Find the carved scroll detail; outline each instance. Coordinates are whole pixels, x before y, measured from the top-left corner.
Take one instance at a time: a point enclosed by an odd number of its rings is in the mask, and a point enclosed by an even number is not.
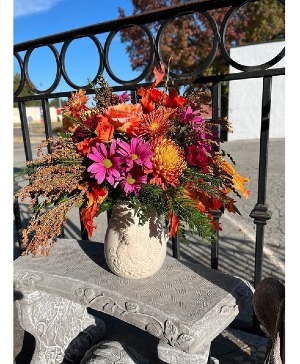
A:
[[[134,324],[138,327],[159,338],[166,341],[169,345],[182,348],[183,350],[187,347],[194,341],[194,337],[184,332],[180,332],[178,326],[170,320],[160,321],[151,315],[141,311],[141,309],[137,303],[133,302],[126,302],[122,305],[117,302],[106,293],[102,291],[91,290],[83,287],[75,289],[75,295],[79,301],[91,307],[95,306],[95,308],[100,310],[113,316]]]

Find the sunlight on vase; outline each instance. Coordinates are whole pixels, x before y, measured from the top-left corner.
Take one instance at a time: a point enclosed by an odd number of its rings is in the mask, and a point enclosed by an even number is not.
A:
[[[164,225],[164,218],[159,218],[154,214],[143,225],[139,225],[139,219],[137,215],[137,210],[128,208],[126,204],[118,204],[112,210],[112,214],[108,224],[104,244],[104,251],[107,264],[113,273],[120,277],[131,279],[139,279],[148,277],[154,274],[160,269],[164,262],[166,255],[168,236],[167,230]]]

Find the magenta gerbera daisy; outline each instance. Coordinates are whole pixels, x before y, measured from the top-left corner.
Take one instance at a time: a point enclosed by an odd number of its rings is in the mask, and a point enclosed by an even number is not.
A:
[[[135,137],[131,139],[130,143],[120,140],[118,141],[117,146],[118,147],[117,152],[119,154],[123,157],[125,162],[127,171],[131,169],[134,165],[138,165],[144,168],[151,169],[152,167],[151,157],[154,155],[151,145],[147,142],[143,141],[140,137]]]
[[[118,177],[119,179],[122,168],[121,165],[121,158],[115,154],[116,150],[116,141],[114,140],[111,144],[109,151],[104,143],[96,143],[95,147],[92,147],[92,152],[87,154],[87,157],[94,162],[87,169],[96,180],[100,184],[106,179],[109,184],[114,185]]]
[[[182,111],[181,115],[180,116],[180,121],[183,123],[189,123],[193,126],[204,126],[205,122],[200,115],[196,112],[194,112],[190,105],[185,109],[187,110]]]
[[[147,175],[143,173],[142,168],[138,166],[135,166],[132,170],[126,173],[125,173],[124,177],[120,180],[120,186],[125,193],[127,195],[131,193],[134,193],[137,197],[142,187],[142,185],[147,183]]]

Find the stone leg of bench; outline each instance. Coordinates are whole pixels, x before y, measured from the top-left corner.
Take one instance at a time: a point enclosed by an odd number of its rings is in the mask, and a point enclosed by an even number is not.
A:
[[[78,363],[88,349],[100,340],[104,335],[106,331],[104,322],[87,313],[87,309],[79,304],[53,294],[34,290],[22,289],[22,299],[16,301],[16,305],[18,312],[18,318],[23,329],[33,335],[36,341],[34,354],[31,363],[34,364],[55,364],[61,363],[64,359],[71,363]]]
[[[201,350],[196,353],[192,354],[187,353],[175,347],[170,346],[165,341],[160,341],[158,347],[158,357],[163,361],[170,364],[182,364],[180,363],[189,364],[207,364],[209,355],[210,348],[210,344],[204,345]]]

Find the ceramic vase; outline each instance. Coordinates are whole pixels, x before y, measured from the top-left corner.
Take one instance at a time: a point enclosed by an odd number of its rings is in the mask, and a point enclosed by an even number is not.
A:
[[[160,269],[164,262],[166,255],[168,236],[167,230],[164,223],[164,219],[159,217],[154,212],[143,225],[139,224],[138,209],[129,208],[127,204],[123,203],[114,206],[112,212],[107,229],[104,244],[104,249],[105,259],[108,266],[113,273],[120,277],[131,279],[139,279],[146,278],[154,274]]]

